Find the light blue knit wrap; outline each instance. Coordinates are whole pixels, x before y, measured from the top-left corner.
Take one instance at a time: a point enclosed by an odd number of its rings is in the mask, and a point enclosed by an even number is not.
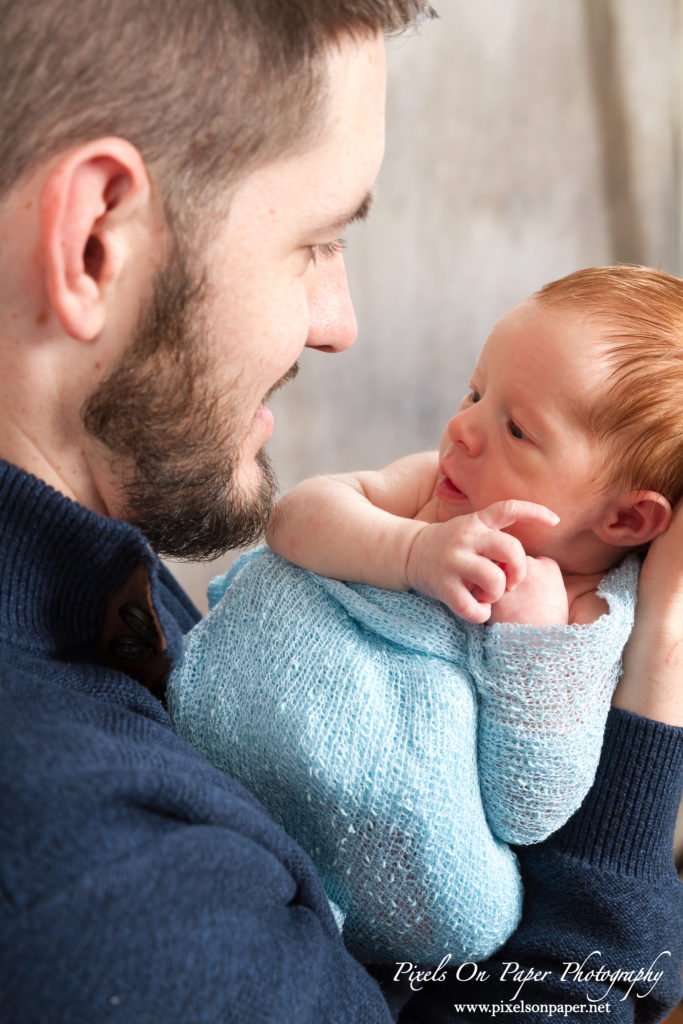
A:
[[[455,962],[485,958],[504,942],[519,921],[522,893],[516,858],[505,842],[534,843],[556,829],[578,808],[594,777],[611,695],[618,676],[622,650],[632,626],[639,563],[632,557],[606,575],[599,589],[611,611],[587,627],[472,626],[455,617],[442,605],[420,595],[341,583],[304,571],[261,547],[245,556],[209,586],[211,613],[188,635],[183,663],[172,675],[168,689],[169,709],[178,731],[211,760],[257,795],[275,818],[309,853],[319,869],[329,897],[344,913],[344,939],[361,960],[437,963],[449,952]]]

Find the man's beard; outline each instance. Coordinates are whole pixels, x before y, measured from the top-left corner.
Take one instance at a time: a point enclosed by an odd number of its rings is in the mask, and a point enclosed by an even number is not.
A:
[[[203,313],[204,281],[193,277],[183,256],[177,252],[157,276],[149,309],[142,316],[132,345],[112,374],[99,385],[82,410],[85,429],[108,448],[113,466],[123,477],[123,517],[141,530],[160,556],[199,560],[215,558],[231,548],[253,543],[262,534],[273,506],[277,483],[265,452],[259,452],[260,482],[254,495],[246,496],[237,485],[240,437],[235,437],[233,423],[240,420],[241,402],[238,377],[227,395],[220,395],[212,382],[213,367]],[[295,366],[280,383],[295,375]]]

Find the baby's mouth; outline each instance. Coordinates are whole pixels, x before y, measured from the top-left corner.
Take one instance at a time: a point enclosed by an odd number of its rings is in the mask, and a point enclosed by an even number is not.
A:
[[[443,500],[449,502],[460,502],[467,499],[467,495],[459,488],[452,481],[446,474],[437,486],[436,491],[437,496]]]

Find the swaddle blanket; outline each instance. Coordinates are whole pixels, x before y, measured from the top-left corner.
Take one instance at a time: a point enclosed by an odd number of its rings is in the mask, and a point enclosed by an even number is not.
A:
[[[273,816],[309,853],[321,874],[328,896],[344,912],[344,939],[353,953],[366,961],[410,960],[433,965],[450,952],[455,962],[484,958],[502,944],[518,923],[522,887],[515,856],[506,843],[535,843],[560,826],[580,804],[594,777],[611,695],[619,673],[621,652],[632,626],[639,563],[632,557],[607,574],[599,587],[611,610],[589,626],[546,627],[470,625],[452,615],[444,605],[412,592],[392,592],[330,580],[293,566],[263,547],[241,558],[228,574],[210,584],[210,614],[188,635],[183,663],[170,677],[169,710],[179,732],[220,767],[257,795]]]

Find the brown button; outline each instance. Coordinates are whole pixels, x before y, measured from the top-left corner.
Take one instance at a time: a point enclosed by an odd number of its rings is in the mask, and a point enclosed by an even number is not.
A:
[[[166,652],[166,640],[151,598],[151,584],[148,572],[144,565],[139,564],[124,583],[109,599],[104,613],[98,645],[106,660],[112,667],[137,680],[157,696],[162,696],[165,682],[171,669],[171,661]]]
[[[108,650],[114,657],[129,661],[145,660],[153,657],[157,654],[155,648],[134,636],[121,635],[113,639],[108,646]]]
[[[146,641],[154,647],[156,647],[157,633],[152,616],[137,605],[130,603],[125,603],[119,609],[119,615],[122,620],[133,632],[138,637]]]

